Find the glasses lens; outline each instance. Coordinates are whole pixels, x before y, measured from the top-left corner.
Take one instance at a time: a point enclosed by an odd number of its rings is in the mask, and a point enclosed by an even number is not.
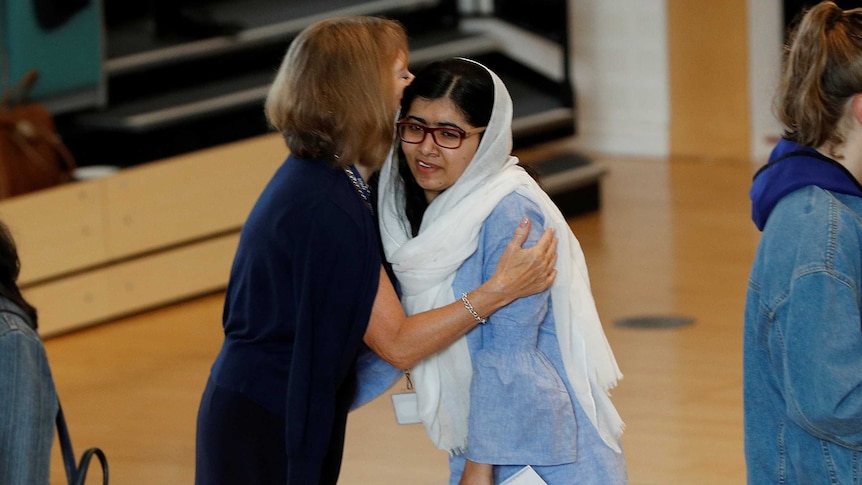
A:
[[[440,147],[452,149],[457,148],[461,145],[462,136],[461,132],[457,130],[444,128],[435,130],[433,133],[435,141]]]
[[[399,138],[404,142],[414,144],[418,144],[423,142],[427,133],[431,133],[434,141],[439,147],[450,149],[455,149],[459,148],[465,135],[460,130],[451,128],[431,128],[412,123],[398,123],[398,130]]]
[[[409,143],[420,143],[423,141],[425,134],[425,130],[422,126],[410,123],[399,124],[399,135],[402,141]]]

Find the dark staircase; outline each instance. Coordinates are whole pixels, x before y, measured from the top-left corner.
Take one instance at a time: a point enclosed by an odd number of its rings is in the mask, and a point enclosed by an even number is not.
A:
[[[490,34],[462,28],[464,22],[477,16],[458,13],[458,0],[217,0],[189,3],[187,8],[200,14],[213,23],[240,26],[235,34],[193,38],[181,32],[156,34],[148,3],[104,0],[106,55],[103,69],[107,91],[107,106],[57,115],[58,128],[81,165],[109,165],[127,167],[268,132],[262,109],[266,93],[290,41],[305,27],[324,17],[361,14],[386,16],[401,21],[408,30],[411,52],[411,67],[415,69],[432,60],[454,56],[467,56],[486,64],[501,76],[513,97],[515,112],[513,131],[516,148],[576,133],[573,85],[567,74],[562,82],[531,69],[508,54]],[[602,171],[588,160],[576,154],[562,154],[549,161],[529,161],[543,178],[558,180],[546,188],[570,214],[598,209],[598,184]],[[509,17],[501,20],[561,44],[563,63],[569,58],[565,0],[538,0],[530,5],[549,15],[539,15],[519,1],[497,1],[496,9]]]

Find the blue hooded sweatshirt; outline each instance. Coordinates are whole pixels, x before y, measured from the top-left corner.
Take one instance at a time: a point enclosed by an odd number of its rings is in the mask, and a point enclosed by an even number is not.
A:
[[[756,173],[749,194],[752,201],[752,218],[758,229],[762,231],[773,209],[783,197],[801,188],[812,185],[834,192],[862,197],[862,186],[843,165],[811,148],[786,139],[782,138],[773,150],[766,165]]]

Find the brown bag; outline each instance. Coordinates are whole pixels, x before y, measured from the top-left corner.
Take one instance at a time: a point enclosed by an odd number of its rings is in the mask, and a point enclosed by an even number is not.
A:
[[[28,96],[38,77],[37,71],[29,71],[0,101],[0,199],[6,198],[57,185],[71,180],[76,164],[74,158],[57,133],[52,115],[43,104],[28,102]]]

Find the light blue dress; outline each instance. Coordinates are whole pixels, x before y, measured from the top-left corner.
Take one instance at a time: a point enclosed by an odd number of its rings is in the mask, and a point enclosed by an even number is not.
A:
[[[450,484],[457,485],[466,459],[481,463],[495,463],[495,482],[500,483],[529,463],[550,485],[577,484],[627,484],[625,458],[607,446],[582,410],[566,377],[556,333],[549,291],[520,299],[493,314],[486,325],[480,325],[467,335],[473,366],[467,452],[450,458]],[[532,220],[530,236],[525,246],[535,245],[543,231],[544,219],[535,203],[515,193],[503,198],[483,224],[477,250],[457,271],[453,284],[455,296],[476,288],[491,277],[515,227],[525,215]]]
[[[467,458],[476,462],[494,464],[495,483],[501,483],[529,463],[549,485],[616,485],[628,483],[624,454],[617,453],[604,443],[576,399],[572,387],[566,378],[556,334],[549,290],[536,295],[520,299],[494,313],[485,325],[476,326],[467,336],[473,367],[467,450],[464,454],[450,457],[450,485],[458,485]],[[532,221],[530,236],[524,247],[533,246],[543,233],[544,218],[535,203],[523,196],[513,193],[503,198],[482,225],[477,251],[461,265],[452,283],[455,297],[473,290],[491,277],[515,227],[525,215]],[[358,361],[358,389],[353,408],[361,406],[387,390],[400,378],[400,372],[366,349]]]

